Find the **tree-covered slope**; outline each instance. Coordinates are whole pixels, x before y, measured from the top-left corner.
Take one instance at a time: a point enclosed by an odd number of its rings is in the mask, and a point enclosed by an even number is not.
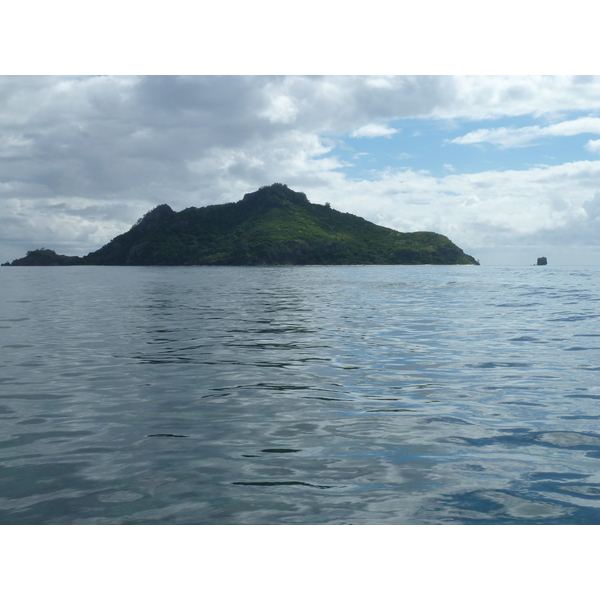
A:
[[[359,217],[321,205],[310,203],[304,194],[293,191],[283,184],[274,184],[245,195],[240,202],[189,209],[176,213],[167,205],[158,206],[146,215],[126,233],[118,236],[105,246],[81,259],[82,264],[111,265],[254,265],[289,264],[479,264],[472,257],[465,254],[445,236],[429,232],[403,233],[371,223]]]

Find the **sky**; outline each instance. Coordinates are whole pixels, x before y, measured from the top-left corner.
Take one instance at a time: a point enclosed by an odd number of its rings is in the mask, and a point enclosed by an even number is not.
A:
[[[434,231],[445,235],[484,264],[530,264],[543,254],[551,264],[600,264],[600,76],[316,75],[159,75],[129,76],[10,75],[0,78],[0,261],[10,261],[39,246],[64,254],[83,255],[105,244],[158,204],[168,203],[174,210],[236,201],[262,186],[280,181],[313,201],[400,231]]]

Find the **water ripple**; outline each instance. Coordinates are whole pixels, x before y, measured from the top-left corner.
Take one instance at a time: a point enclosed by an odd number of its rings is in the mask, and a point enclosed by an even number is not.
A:
[[[3,352],[0,363],[0,524],[132,523],[266,524],[329,523],[600,524],[600,396],[597,333],[593,332],[600,292],[599,269],[414,267],[226,268],[72,268],[66,269],[2,269],[0,316]]]

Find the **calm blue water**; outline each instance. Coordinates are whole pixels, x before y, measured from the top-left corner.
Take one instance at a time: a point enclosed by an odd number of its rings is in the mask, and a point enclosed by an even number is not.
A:
[[[382,267],[160,268],[114,267],[0,268],[0,524],[324,524],[469,524],[600,523],[600,267]]]

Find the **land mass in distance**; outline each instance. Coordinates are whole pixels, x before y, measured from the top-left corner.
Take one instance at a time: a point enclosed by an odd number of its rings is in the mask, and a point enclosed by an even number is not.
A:
[[[247,194],[238,202],[174,211],[166,204],[158,206],[149,212],[126,232],[118,236],[101,248],[82,257],[61,255],[44,248],[27,252],[26,256],[2,266],[134,265],[141,266],[226,265],[342,265],[355,264],[388,265],[396,264],[479,265],[478,261],[466,254],[445,236],[431,232],[402,233],[392,229],[376,225],[360,217],[335,210],[329,206],[311,203],[304,193],[293,191],[283,184],[276,183]]]

